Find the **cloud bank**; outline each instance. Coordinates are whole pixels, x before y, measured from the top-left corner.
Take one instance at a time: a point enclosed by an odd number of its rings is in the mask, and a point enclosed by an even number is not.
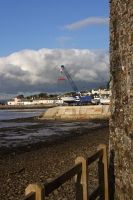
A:
[[[45,49],[45,48],[37,51],[31,50],[25,50],[18,52],[12,54],[6,57],[0,57],[0,93],[6,94],[29,93],[36,93],[37,91],[42,92],[53,93],[57,93],[69,91],[73,91],[70,85],[67,80],[67,89],[64,83],[58,83],[58,79],[66,77],[60,73],[60,66],[64,65],[79,89],[81,91],[83,86],[89,89],[89,90],[100,84],[106,83],[109,79],[109,56],[102,51],[98,50],[93,51],[85,49],[84,50],[72,49]]]
[[[94,24],[97,25],[108,25],[109,23],[109,18],[101,18],[95,17],[91,17],[83,20],[78,21],[78,22],[68,25],[64,26],[63,29],[74,30],[80,29],[87,26],[94,25]]]

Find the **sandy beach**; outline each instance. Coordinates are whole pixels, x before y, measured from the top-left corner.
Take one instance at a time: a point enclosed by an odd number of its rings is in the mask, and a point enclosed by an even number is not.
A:
[[[17,147],[10,147],[0,148],[0,200],[7,200],[11,199],[16,200],[20,200],[24,196],[25,188],[31,183],[38,182],[45,183],[53,178],[58,174],[63,172],[69,168],[73,165],[77,156],[88,156],[96,151],[99,144],[104,144],[108,146],[108,140],[109,134],[108,121],[100,121],[101,127],[85,128],[79,131],[75,129],[68,134],[58,135],[53,135],[47,140],[43,142],[43,141],[33,144]],[[59,188],[51,194],[45,199],[56,199],[60,200],[75,199],[75,194],[74,179],[72,179]],[[90,165],[89,169],[89,191],[91,192],[97,185],[97,162]],[[50,122],[52,126],[52,122]]]

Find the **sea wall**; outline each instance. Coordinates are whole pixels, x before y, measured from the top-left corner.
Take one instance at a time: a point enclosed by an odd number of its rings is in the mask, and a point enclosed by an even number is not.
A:
[[[79,119],[94,118],[98,118],[100,119],[105,118],[109,118],[110,114],[109,107],[109,105],[96,105],[92,106],[61,106],[53,108],[48,109],[47,111],[40,116],[40,119]]]
[[[115,186],[114,190],[110,193],[115,196],[110,199],[129,200],[133,200],[133,0],[111,0],[110,3],[110,68],[111,80],[110,84],[112,93],[111,96],[111,104],[110,108],[111,112],[110,123],[110,152],[112,152],[110,159],[110,165],[114,173],[110,179],[112,180],[111,187]]]

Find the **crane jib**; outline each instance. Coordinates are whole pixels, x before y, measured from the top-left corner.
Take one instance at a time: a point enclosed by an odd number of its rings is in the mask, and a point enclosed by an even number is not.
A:
[[[71,85],[73,89],[76,93],[78,93],[78,89],[71,77],[70,75],[65,68],[63,64],[61,67],[61,70],[63,70],[65,74]]]

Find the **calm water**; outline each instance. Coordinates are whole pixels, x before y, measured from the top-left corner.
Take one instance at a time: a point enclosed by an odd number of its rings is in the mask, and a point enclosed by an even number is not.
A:
[[[77,131],[77,128],[79,132],[82,131],[82,128],[88,128],[96,126],[100,126],[100,124],[96,125],[90,122],[79,122],[73,121],[75,122],[69,122],[53,121],[49,121],[45,123],[40,120],[40,121],[36,123],[30,122],[24,122],[22,119],[22,122],[14,122],[8,121],[8,120],[20,118],[24,118],[38,116],[42,114],[42,113],[46,111],[46,109],[33,109],[27,109],[23,110],[0,110],[0,146],[18,146],[45,140],[50,136],[56,134],[68,134],[70,130],[76,129]]]
[[[21,110],[15,109],[17,110],[13,109],[15,110],[0,110],[0,121],[3,120],[7,120],[19,118],[24,118],[38,116],[42,114],[42,113],[46,111],[46,109],[19,109]]]

